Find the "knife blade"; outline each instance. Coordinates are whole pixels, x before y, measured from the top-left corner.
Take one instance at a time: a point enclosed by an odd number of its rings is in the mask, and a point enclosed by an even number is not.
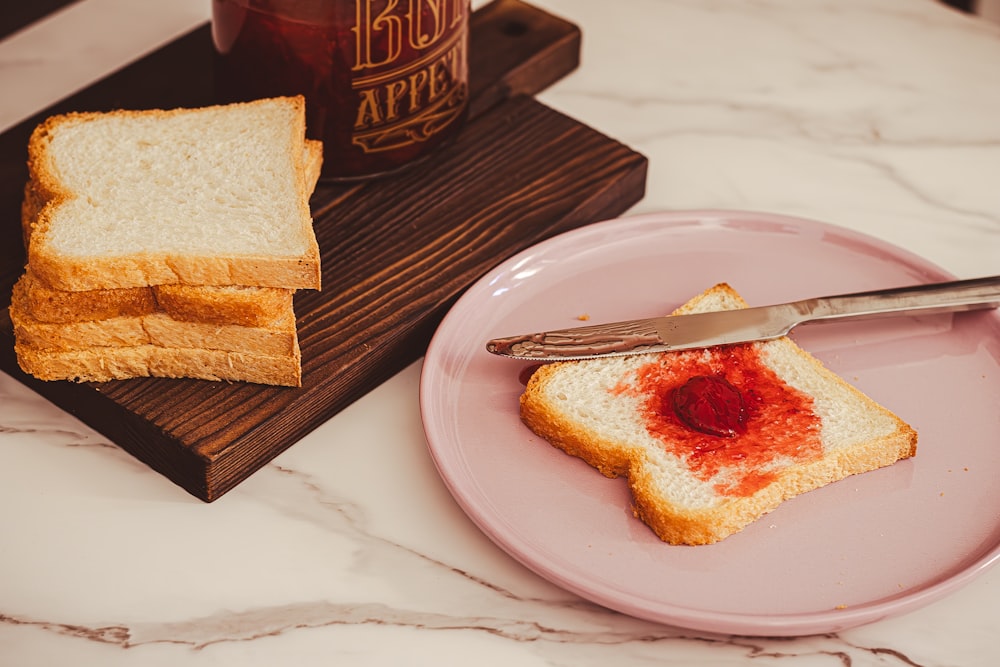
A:
[[[680,350],[778,338],[787,334],[797,325],[811,322],[876,317],[909,315],[934,311],[949,312],[1000,307],[1000,275],[981,278],[910,286],[813,298],[773,305],[732,310],[648,318],[495,338],[486,343],[487,350],[494,354],[511,358],[540,361],[585,359],[604,356]]]

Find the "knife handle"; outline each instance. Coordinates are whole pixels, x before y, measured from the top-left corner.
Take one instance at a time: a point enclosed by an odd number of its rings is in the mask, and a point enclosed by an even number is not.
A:
[[[960,311],[1000,307],[1000,275],[982,278],[936,283],[824,297],[797,302],[796,304],[805,315],[803,321],[869,316],[884,314],[901,314],[934,311]]]

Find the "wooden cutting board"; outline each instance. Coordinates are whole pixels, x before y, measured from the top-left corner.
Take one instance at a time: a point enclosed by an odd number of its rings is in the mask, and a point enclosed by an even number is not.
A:
[[[461,292],[496,264],[543,238],[624,212],[644,196],[646,163],[644,156],[529,97],[577,68],[581,32],[573,25],[516,0],[498,0],[473,14],[470,40],[471,118],[457,141],[435,155],[433,166],[362,184],[318,186],[311,203],[323,263],[322,292],[300,291],[295,300],[303,362],[302,389],[152,378],[101,383],[40,382],[20,372],[13,351],[13,337],[6,307],[25,261],[20,239],[20,198],[26,177],[26,142],[33,127],[49,114],[72,110],[197,106],[214,102],[210,27],[200,28],[0,135],[0,358],[0,368],[77,417],[198,498],[215,500],[326,420],[421,356],[441,318]]]

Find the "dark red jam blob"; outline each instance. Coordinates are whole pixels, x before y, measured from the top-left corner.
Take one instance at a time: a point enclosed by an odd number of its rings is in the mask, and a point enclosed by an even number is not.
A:
[[[690,428],[711,435],[723,437],[734,437],[746,430],[747,411],[740,391],[723,377],[716,375],[699,375],[690,379],[671,393],[671,406],[679,419]]]

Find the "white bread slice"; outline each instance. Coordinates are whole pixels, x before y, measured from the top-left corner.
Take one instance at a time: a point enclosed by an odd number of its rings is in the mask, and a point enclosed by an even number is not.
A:
[[[291,354],[297,344],[293,318],[286,318],[281,322],[275,322],[273,328],[249,327],[177,321],[162,313],[136,317],[123,317],[66,324],[39,323],[11,309],[10,314],[17,342],[40,351],[58,351],[81,350],[94,347],[131,347],[149,345],[172,348],[198,348],[275,356]]]
[[[521,398],[521,418],[531,429],[557,447],[584,460],[608,477],[627,476],[636,514],[666,543],[696,545],[713,543],[735,533],[790,498],[854,474],[874,470],[915,454],[917,434],[909,425],[833,373],[788,338],[721,348],[558,362],[542,366],[533,373]],[[796,397],[807,405],[812,426],[800,431],[788,424],[801,424],[802,415],[771,423],[754,423],[754,411],[749,411],[746,431],[793,443],[793,450],[782,449],[780,457],[764,448],[752,450],[746,460],[734,458],[744,434],[731,438],[699,433],[674,417],[663,401],[698,368],[724,375],[745,397],[761,388],[740,381],[753,373],[732,367],[734,357],[760,366],[768,394]],[[742,298],[729,286],[721,283],[696,297],[674,312],[680,314],[747,307]],[[702,443],[706,451],[694,452],[690,443]],[[768,407],[756,406],[764,415]]]
[[[58,351],[37,349],[17,342],[15,348],[19,364],[24,371],[44,381],[65,380],[81,382],[101,382],[142,377],[189,378],[217,381],[235,381],[294,387],[301,387],[301,359],[297,349],[293,355],[274,356],[218,350],[182,348],[171,348],[149,345],[130,347],[94,347],[81,350]]]
[[[276,314],[292,309],[294,291],[289,289],[236,286],[163,285],[159,286],[94,290],[73,292],[53,289],[39,280],[28,267],[15,286],[21,302],[20,310],[40,322],[57,323],[71,323],[107,319],[117,317],[133,317],[162,312],[176,320],[217,324],[236,324],[249,327],[262,327],[273,321]]]
[[[177,320],[162,312],[135,316],[122,316],[96,320],[61,323],[42,322],[33,317],[31,311],[24,308],[21,291],[16,287],[8,310],[17,343],[40,350],[76,350],[102,346],[121,347],[148,345],[177,348],[202,348],[276,356],[293,354],[298,345],[295,316],[292,307],[273,313],[267,325],[258,327]]]
[[[53,288],[74,291],[169,284],[262,286],[291,289],[320,287],[320,260],[308,205],[310,187],[306,176],[304,98],[292,97],[192,109],[75,113],[53,116],[37,127],[28,143],[28,165],[37,203],[44,202],[36,217],[28,250],[29,263],[36,275]]]

